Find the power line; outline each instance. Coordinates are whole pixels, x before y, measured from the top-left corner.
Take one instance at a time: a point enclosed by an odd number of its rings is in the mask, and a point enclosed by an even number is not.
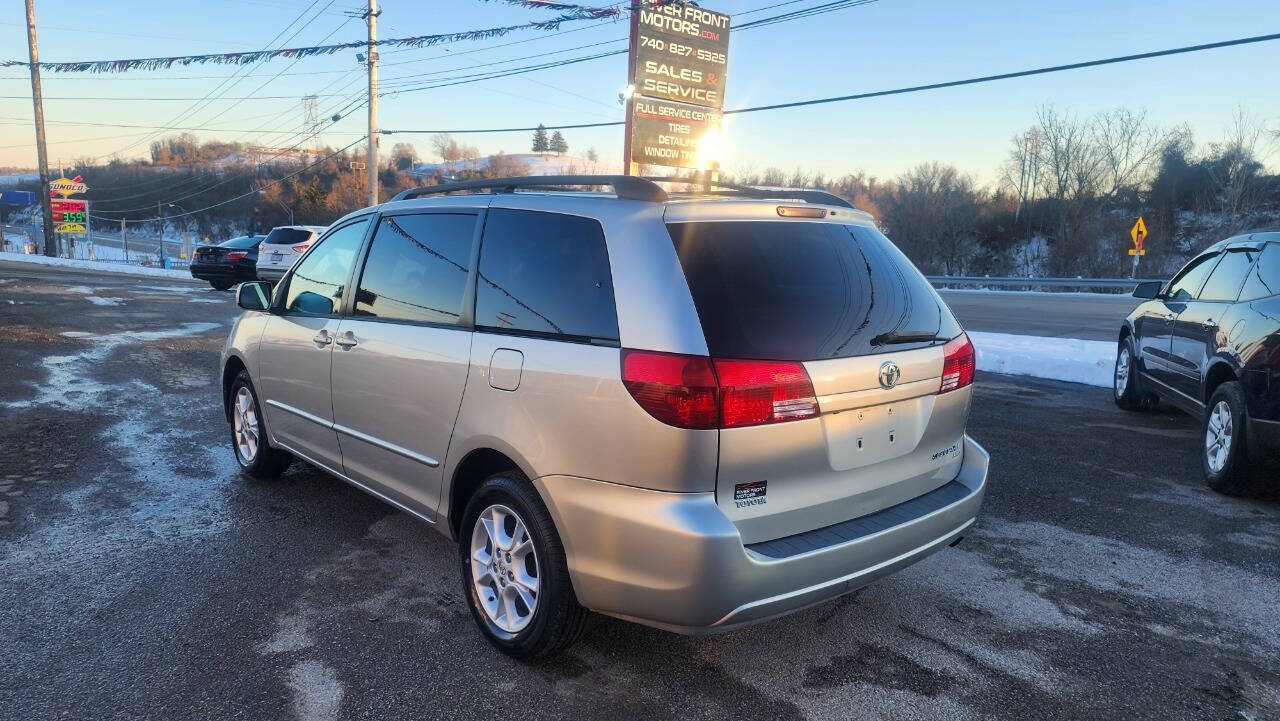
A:
[[[861,93],[726,110],[723,115],[741,114],[848,101],[927,91],[1107,65],[1263,42],[1280,40],[1280,33],[1168,49],[1038,68],[937,83]],[[528,132],[536,130],[537,126],[477,129],[419,130],[382,130],[382,134],[426,134],[445,133],[454,134]],[[556,125],[543,125],[545,130],[609,127],[623,125],[624,121]]]

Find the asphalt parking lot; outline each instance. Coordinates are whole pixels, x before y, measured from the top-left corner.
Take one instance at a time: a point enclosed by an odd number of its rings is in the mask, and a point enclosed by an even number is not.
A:
[[[1212,493],[1200,481],[1195,422],[1174,412],[1132,416],[1115,409],[1105,389],[1011,376],[979,375],[969,432],[991,452],[992,474],[983,513],[963,543],[839,601],[726,635],[690,639],[599,617],[570,653],[548,662],[524,666],[493,651],[474,628],[461,595],[454,549],[444,537],[399,511],[300,463],[278,482],[253,482],[237,474],[217,396],[217,357],[235,309],[230,295],[199,285],[6,265],[0,273],[0,650],[0,719],[471,718],[498,715],[524,718],[891,719],[1280,719],[1280,501],[1231,499]]]

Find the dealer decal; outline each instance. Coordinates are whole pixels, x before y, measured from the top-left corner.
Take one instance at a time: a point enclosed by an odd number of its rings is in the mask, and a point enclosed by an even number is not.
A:
[[[735,506],[739,508],[766,504],[767,480],[756,481],[736,484],[734,488],[734,498]]]

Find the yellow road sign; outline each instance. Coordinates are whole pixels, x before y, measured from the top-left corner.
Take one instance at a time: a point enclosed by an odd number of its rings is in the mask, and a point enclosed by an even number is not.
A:
[[[1131,229],[1131,237],[1136,250],[1142,250],[1145,239],[1147,235],[1147,229],[1143,218],[1139,217]]]
[[[83,224],[75,223],[63,223],[55,225],[55,232],[62,233],[77,233],[82,234],[86,233],[86,229]]]

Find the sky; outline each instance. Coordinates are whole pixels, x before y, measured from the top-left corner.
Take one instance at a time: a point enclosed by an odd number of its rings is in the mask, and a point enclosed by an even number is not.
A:
[[[1279,32],[1280,4],[1277,0],[1021,0],[879,0],[865,5],[731,35],[726,109],[909,86]],[[890,179],[923,162],[941,160],[990,183],[1009,152],[1010,138],[1033,124],[1037,107],[1047,103],[1083,116],[1122,106],[1144,110],[1160,126],[1187,124],[1200,144],[1221,138],[1239,107],[1274,128],[1280,127],[1280,40],[1254,45],[916,94],[726,117],[724,167],[730,171],[761,171],[771,166],[835,176],[856,171]],[[200,127],[197,137],[285,146],[299,142],[304,120],[302,95],[316,92],[319,117],[328,118],[365,87],[362,69],[353,51],[316,59],[281,59],[245,68],[210,64],[122,74],[42,74],[50,163],[84,157],[143,157],[153,137],[147,128],[77,126],[67,123]],[[82,0],[35,0],[41,61],[147,57],[262,49],[302,13],[281,39],[286,47],[360,40],[367,34],[363,22],[343,14],[360,6],[358,0],[215,0],[191,3]],[[618,94],[627,86],[625,54],[528,74],[380,98],[380,127],[393,130],[482,128],[622,120]],[[565,24],[559,32],[523,31],[495,39],[381,53],[383,86],[476,72],[473,65],[566,50],[511,66],[625,48],[625,21],[581,21]],[[476,0],[383,0],[378,35],[383,38],[461,31],[545,19],[553,13]],[[24,67],[0,68],[0,166],[36,166],[29,77]],[[592,147],[606,160],[621,163],[623,130],[615,128],[564,131],[573,155]],[[704,0],[703,7],[736,15],[735,24],[821,3],[811,0],[763,10],[781,0]],[[20,12],[0,15],[0,60],[27,60],[26,33]],[[529,152],[529,133],[456,135],[485,154]],[[360,108],[327,127],[321,141],[334,148],[363,136],[366,112]],[[394,134],[381,139],[384,154],[397,142],[413,142],[425,160],[433,160],[427,135]],[[226,97],[201,103],[222,82]]]

